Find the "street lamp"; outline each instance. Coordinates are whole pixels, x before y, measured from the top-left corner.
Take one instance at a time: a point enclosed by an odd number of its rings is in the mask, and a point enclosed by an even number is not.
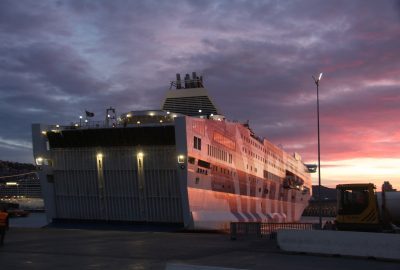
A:
[[[320,130],[319,111],[319,83],[322,78],[323,73],[320,73],[318,79],[316,79],[313,75],[312,78],[313,78],[317,88],[317,117],[318,137],[318,194],[319,214],[319,227],[321,230],[322,226],[322,211],[321,192],[321,182],[320,163]]]

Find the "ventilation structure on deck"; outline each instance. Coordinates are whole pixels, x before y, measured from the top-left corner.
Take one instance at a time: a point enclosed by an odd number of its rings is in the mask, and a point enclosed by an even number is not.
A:
[[[166,96],[162,105],[162,110],[177,113],[183,114],[189,116],[208,116],[212,114],[216,115],[220,114],[215,104],[209,96],[207,90],[203,86],[203,79],[196,76],[196,73],[193,73],[193,78],[190,79],[189,75],[187,73],[184,81],[181,81],[179,73],[177,76],[177,80],[172,82],[170,91],[168,91]]]

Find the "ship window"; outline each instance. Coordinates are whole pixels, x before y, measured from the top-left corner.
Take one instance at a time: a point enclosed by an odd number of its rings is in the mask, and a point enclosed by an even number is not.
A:
[[[211,164],[210,163],[199,159],[198,162],[198,166],[200,166],[204,168],[210,169],[211,168]]]
[[[195,164],[195,158],[194,157],[190,157],[189,155],[188,160],[188,162],[192,164]]]
[[[200,150],[201,150],[201,139],[195,136],[194,137],[194,148]]]

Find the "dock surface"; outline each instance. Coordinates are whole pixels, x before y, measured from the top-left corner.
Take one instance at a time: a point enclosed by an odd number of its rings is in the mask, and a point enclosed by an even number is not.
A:
[[[278,249],[275,240],[263,239],[239,239],[235,241],[230,240],[229,235],[205,233],[171,232],[145,232],[105,230],[64,229],[62,228],[11,228],[6,237],[5,245],[0,248],[0,261],[2,270],[11,269],[152,269],[171,269],[177,265],[181,265],[180,269],[202,269],[197,266],[203,266],[207,269],[229,268],[240,269],[278,269],[282,270],[321,269],[325,270],[334,269],[399,269],[400,263],[396,262],[357,258],[324,256],[301,254],[286,253]]]

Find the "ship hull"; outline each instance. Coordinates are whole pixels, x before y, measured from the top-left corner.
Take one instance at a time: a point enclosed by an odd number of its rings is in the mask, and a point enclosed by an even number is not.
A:
[[[294,222],[298,222],[304,209],[306,204],[299,202],[288,202],[263,198],[258,198],[247,196],[192,188],[188,188],[189,199],[191,206],[191,212],[194,224],[194,229],[207,230],[228,230],[231,222],[270,222],[275,223]]]
[[[34,158],[48,161],[39,165],[39,176],[43,192],[48,219],[110,221],[165,223],[180,223],[187,229],[204,230],[227,230],[230,222],[294,222],[298,221],[310,197],[311,178],[307,174],[303,163],[266,140],[262,141],[252,136],[251,131],[240,123],[183,116],[172,119],[167,123],[142,126],[129,126],[98,129],[82,128],[51,131],[49,127],[42,125],[33,125]],[[296,185],[288,185],[287,182],[294,180]]]

